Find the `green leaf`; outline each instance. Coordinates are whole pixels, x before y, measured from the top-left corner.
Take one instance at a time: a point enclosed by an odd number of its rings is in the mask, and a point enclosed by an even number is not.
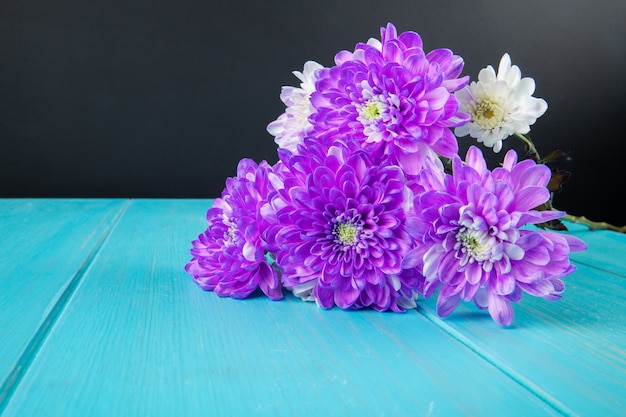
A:
[[[571,176],[571,172],[567,171],[559,170],[552,170],[551,178],[547,186],[548,190],[552,193],[560,192],[564,183],[568,181]]]
[[[536,226],[542,229],[549,229],[559,231],[568,231],[567,227],[558,219],[557,219],[546,222],[534,224]]]
[[[567,155],[569,153],[566,153],[557,148],[555,148],[546,156],[541,159],[540,162],[545,164],[555,162],[561,159]]]

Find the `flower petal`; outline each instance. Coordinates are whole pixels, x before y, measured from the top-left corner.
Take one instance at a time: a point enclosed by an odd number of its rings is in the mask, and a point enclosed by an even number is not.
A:
[[[491,316],[496,322],[502,326],[508,326],[512,323],[514,316],[514,312],[510,304],[503,296],[495,294],[494,292],[489,292],[489,301],[488,310]]]

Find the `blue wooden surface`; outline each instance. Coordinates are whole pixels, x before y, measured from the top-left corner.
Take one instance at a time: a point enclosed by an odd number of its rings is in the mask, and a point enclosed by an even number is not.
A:
[[[0,231],[3,241],[0,257],[0,349],[0,416],[266,416],[376,416],[380,415],[443,416],[621,416],[626,408],[626,236],[612,232],[591,232],[578,225],[571,225],[571,232],[586,240],[590,250],[570,256],[579,269],[567,278],[564,299],[553,303],[527,296],[515,307],[516,319],[510,328],[501,328],[471,305],[463,305],[444,321],[434,314],[434,300],[418,300],[418,309],[401,314],[360,311],[325,310],[291,297],[275,302],[261,296],[244,300],[223,299],[200,289],[183,270],[192,240],[206,227],[205,215],[210,200],[0,200]]]
[[[34,355],[39,343],[44,339],[51,325],[84,272],[85,263],[103,243],[127,201],[121,200],[0,200],[0,321],[0,405],[5,401],[16,381]]]

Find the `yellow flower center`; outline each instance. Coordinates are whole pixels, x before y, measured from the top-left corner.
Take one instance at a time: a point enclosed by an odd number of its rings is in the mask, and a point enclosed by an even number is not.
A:
[[[372,122],[377,120],[381,118],[384,110],[384,106],[382,102],[376,101],[368,101],[360,110],[360,116],[367,121]]]
[[[348,246],[356,244],[357,240],[357,236],[358,232],[356,227],[352,224],[348,223],[339,223],[334,230],[334,234],[339,243],[343,244],[344,246]]]
[[[473,121],[482,128],[488,130],[495,128],[502,122],[504,121],[505,113],[501,105],[497,100],[489,99],[485,99],[476,106],[473,113]]]
[[[492,243],[486,233],[472,229],[462,228],[456,236],[457,244],[462,253],[469,257],[470,262],[473,260],[479,262],[490,259],[493,250]]]

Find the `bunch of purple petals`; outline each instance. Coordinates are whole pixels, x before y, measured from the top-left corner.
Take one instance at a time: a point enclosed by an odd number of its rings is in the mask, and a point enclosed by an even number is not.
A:
[[[438,292],[437,313],[444,318],[462,301],[473,301],[480,309],[486,309],[496,322],[507,327],[513,320],[512,303],[520,301],[524,293],[550,300],[559,299],[564,289],[563,279],[576,269],[569,261],[569,252],[587,249],[583,241],[568,234],[524,227],[563,217],[564,212],[536,209],[551,198],[547,187],[551,174],[548,168],[529,159],[518,162],[515,151],[507,152],[502,166],[490,171],[479,149],[471,146],[463,163],[453,129],[462,129],[475,115],[463,112],[458,97],[468,98],[469,77],[460,77],[464,61],[445,48],[425,53],[420,35],[412,31],[399,34],[391,23],[381,29],[381,38],[357,44],[354,51],[340,51],[335,57],[335,65],[327,69],[310,60],[302,73],[295,73],[302,81],[301,88],[284,87],[281,96],[287,111],[267,127],[278,145],[278,161],[273,165],[242,159],[236,177],[228,178],[223,193],[207,212],[208,228],[192,242],[192,259],[184,268],[202,288],[223,296],[243,299],[258,289],[274,301],[282,298],[284,289],[302,299],[316,302],[321,308],[362,309],[402,312],[415,307],[418,296],[429,297]],[[445,172],[441,158],[452,158],[452,173]]]

